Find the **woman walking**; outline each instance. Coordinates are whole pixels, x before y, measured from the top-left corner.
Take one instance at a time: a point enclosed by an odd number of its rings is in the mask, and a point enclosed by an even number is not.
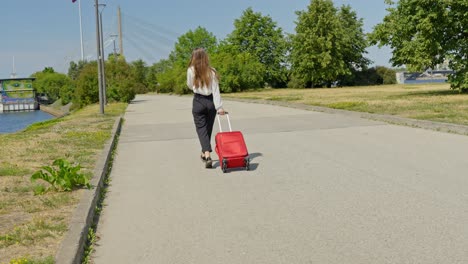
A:
[[[189,66],[187,70],[187,85],[194,93],[192,112],[196,129],[201,146],[201,158],[204,163],[206,168],[212,168],[212,160],[210,154],[212,152],[211,143],[211,136],[215,119],[217,114],[224,115],[219,87],[219,77],[216,71],[210,66],[209,62],[208,55],[203,48],[198,48],[193,51]]]

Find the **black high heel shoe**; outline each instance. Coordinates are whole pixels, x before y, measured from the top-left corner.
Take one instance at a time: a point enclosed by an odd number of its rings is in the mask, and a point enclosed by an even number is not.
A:
[[[206,160],[205,167],[206,168],[212,168],[212,159],[209,157],[204,160]]]

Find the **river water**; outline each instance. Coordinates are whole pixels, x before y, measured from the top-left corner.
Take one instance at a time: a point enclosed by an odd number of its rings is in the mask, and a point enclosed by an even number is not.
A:
[[[34,123],[51,119],[54,117],[49,114],[42,111],[32,111],[30,112],[12,112],[0,113],[0,134],[7,133],[15,132],[21,130]]]

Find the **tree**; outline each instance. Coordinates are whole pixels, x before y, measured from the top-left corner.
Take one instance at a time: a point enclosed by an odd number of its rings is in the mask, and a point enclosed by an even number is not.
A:
[[[274,87],[280,87],[286,85],[286,66],[285,68],[287,46],[283,32],[281,28],[277,27],[277,23],[273,21],[270,16],[264,16],[260,13],[253,12],[252,8],[248,8],[243,12],[242,16],[234,21],[234,29],[232,33],[227,36],[226,43],[232,45],[236,54],[242,54],[247,53],[251,55],[262,64],[265,69],[264,83],[265,82]]]
[[[353,51],[346,48],[349,41],[345,35],[345,28],[341,25],[342,21],[337,14],[337,10],[334,6],[332,0],[312,0],[306,11],[297,11],[298,20],[296,22],[296,33],[293,37],[292,42],[292,51],[291,58],[293,75],[297,82],[302,82],[308,87],[320,86],[325,85],[329,86],[341,76],[345,76],[351,74],[348,64],[344,57]]]
[[[83,107],[87,105],[99,102],[98,78],[97,67],[97,62],[94,61],[87,64],[83,67],[76,81],[76,88],[74,96],[73,103],[77,108]]]
[[[55,72],[53,68],[47,67],[41,72],[35,72],[32,76],[36,78],[34,85],[35,89],[40,93],[46,93],[50,101],[55,101],[60,98],[63,98],[62,103],[67,104],[71,99],[74,88],[71,79],[69,79],[67,75]]]
[[[266,69],[264,65],[257,60],[251,53],[245,52],[239,53],[238,51],[234,51],[231,45],[224,43],[220,46],[218,53],[217,53],[212,56],[212,64],[216,69],[220,76],[220,90],[223,92],[236,92],[251,88],[263,88]]]
[[[377,25],[370,36],[372,44],[387,45],[394,51],[391,60],[394,66],[406,66],[411,71],[421,71],[432,68],[448,59],[450,67],[456,72],[450,78],[452,88],[468,92],[468,18],[467,14],[468,4],[467,0],[401,0],[397,2],[386,0],[388,14],[384,18],[383,22]]]
[[[366,48],[368,47],[368,43],[365,34],[363,30],[363,18],[359,19],[355,11],[353,11],[349,5],[343,5],[338,13],[341,24],[344,29],[346,34],[343,35],[343,47],[341,51],[343,55],[343,59],[346,66],[349,72],[353,73],[357,71],[365,70],[368,66],[370,64],[370,60],[364,57],[364,54],[367,54]]]
[[[146,83],[146,79],[148,72],[148,70],[144,61],[140,59],[131,63],[132,73],[134,77],[136,92],[136,93],[141,94],[147,93],[148,89]]]
[[[144,84],[139,83],[136,77],[131,65],[126,62],[124,57],[118,56],[114,56],[107,61],[106,66],[106,71],[107,85],[106,94],[108,99],[113,101],[122,102],[129,102],[134,99],[137,91],[141,89],[140,85]]]
[[[201,27],[197,27],[194,31],[191,30],[179,37],[175,46],[169,57],[169,62],[163,66],[167,67],[164,71],[156,75],[158,82],[160,91],[168,92],[172,91],[178,94],[184,94],[189,92],[186,83],[186,71],[191,57],[192,51],[196,48],[202,47],[210,54],[216,53],[217,45],[217,39],[212,33]]]
[[[178,40],[174,47],[174,49],[171,53],[169,57],[172,62],[180,64],[187,66],[190,60],[191,56],[193,50],[197,48],[203,48],[210,54],[216,51],[217,44],[217,40],[213,33],[209,32],[204,28],[199,26],[194,31],[190,30],[186,33],[178,38]]]
[[[171,62],[167,59],[163,59],[158,62],[153,64],[152,66],[148,68],[148,72],[146,80],[147,85],[150,91],[157,92],[165,92],[160,89],[158,74],[159,75],[170,69],[172,66]]]
[[[81,60],[77,63],[76,63],[73,61],[71,61],[69,66],[68,73],[69,78],[73,79],[71,80],[76,80],[78,77],[81,71],[86,64],[88,64],[88,62],[86,61],[81,61]]]

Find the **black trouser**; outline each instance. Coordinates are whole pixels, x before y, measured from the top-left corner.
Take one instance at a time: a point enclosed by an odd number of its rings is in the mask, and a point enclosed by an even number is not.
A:
[[[196,129],[202,149],[202,153],[207,151],[212,152],[211,143],[211,136],[213,128],[214,122],[217,112],[214,105],[212,95],[205,96],[198,94],[194,94],[192,112]]]

